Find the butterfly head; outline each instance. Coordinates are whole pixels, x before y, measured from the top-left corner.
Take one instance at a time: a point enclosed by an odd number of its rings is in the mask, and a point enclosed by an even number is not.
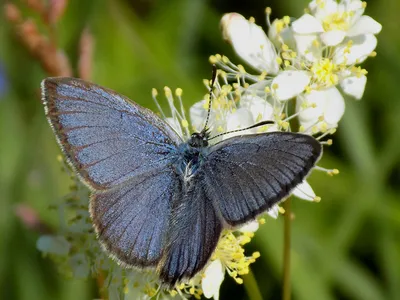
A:
[[[205,129],[200,132],[196,132],[192,134],[188,142],[189,146],[196,148],[198,148],[207,147],[209,143],[208,142],[210,136],[210,132],[209,131]]]

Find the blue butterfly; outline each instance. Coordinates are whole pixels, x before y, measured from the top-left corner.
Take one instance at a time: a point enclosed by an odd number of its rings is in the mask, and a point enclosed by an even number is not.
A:
[[[42,83],[43,101],[47,118],[66,158],[80,178],[91,190],[90,213],[99,239],[111,256],[124,266],[156,269],[162,282],[172,287],[178,282],[192,277],[206,265],[217,245],[222,229],[236,227],[254,219],[288,196],[292,189],[302,181],[321,156],[322,150],[320,143],[311,136],[286,132],[279,132],[245,135],[229,138],[210,146],[208,142],[211,136],[206,128],[201,132],[193,133],[188,141],[184,141],[168,124],[148,109],[142,107],[114,91],[75,78],[47,78]]]

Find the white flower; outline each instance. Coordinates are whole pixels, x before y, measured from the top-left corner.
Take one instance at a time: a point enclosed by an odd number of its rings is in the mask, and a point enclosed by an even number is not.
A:
[[[339,3],[332,0],[317,0],[310,3],[310,11],[312,15],[306,13],[292,24],[293,35],[296,42],[299,58],[293,65],[298,69],[308,69],[311,77],[310,84],[307,88],[307,93],[298,96],[297,106],[300,123],[306,130],[312,128],[313,132],[325,130],[336,126],[343,115],[345,106],[343,97],[335,86],[340,85],[343,92],[357,99],[362,99],[367,80],[366,76],[367,70],[354,66],[364,60],[372,54],[378,42],[374,34],[380,33],[381,25],[368,16],[363,16],[365,5],[360,0],[343,0]]]
[[[344,98],[335,86],[340,85],[343,92],[357,99],[361,99],[363,95],[367,79],[367,70],[352,65],[348,65],[345,59],[341,56],[337,55],[338,51],[333,50],[334,56],[321,58],[309,64],[303,63],[303,67],[309,70],[310,82],[306,88],[306,92],[297,96],[297,111],[299,115],[300,124],[306,129],[318,123],[318,131],[331,128],[336,127],[344,112],[345,107]],[[322,48],[320,52],[322,55]],[[341,49],[340,47],[335,49]]]
[[[309,6],[311,14],[306,14],[292,23],[293,36],[296,42],[298,54],[312,64],[311,70],[316,80],[328,87],[332,85],[340,84],[344,92],[349,94],[357,99],[361,98],[364,90],[366,79],[364,74],[353,72],[354,65],[360,63],[372,54],[377,44],[377,38],[373,35],[380,32],[382,26],[377,22],[368,16],[363,16],[366,3],[359,0],[343,0],[339,3],[332,0],[313,0]],[[327,51],[326,46],[336,46],[331,48]],[[358,80],[354,80],[355,76],[362,79]],[[351,87],[346,85],[351,83]]]
[[[225,270],[220,260],[216,259],[209,264],[206,268],[203,275],[202,284],[202,289],[205,297],[209,299],[213,297],[215,300],[219,300],[219,290],[222,282],[223,282],[225,274]]]
[[[340,86],[343,92],[357,99],[362,97],[367,80],[366,76],[367,72],[356,65],[372,55],[377,43],[375,36],[381,29],[381,25],[368,16],[363,16],[365,3],[358,0],[343,0],[339,3],[332,0],[315,0],[310,3],[309,8],[310,13],[304,15],[290,25],[290,17],[276,20],[271,24],[269,20],[270,13],[267,9],[267,22],[269,26],[270,41],[261,28],[254,24],[254,19],[249,21],[239,14],[231,13],[224,16],[221,21],[224,37],[231,42],[237,53],[246,61],[267,76],[254,77],[247,75],[250,79],[256,81],[259,86],[259,91],[269,88],[271,92],[267,97],[272,97],[284,107],[283,101],[296,97],[300,123],[304,129],[312,129],[313,133],[336,127],[344,112],[344,99],[335,86]],[[237,128],[248,126],[254,121],[254,113],[238,108],[236,113],[224,119],[228,126],[224,128],[230,130]],[[219,65],[225,66],[228,72],[235,69],[238,76],[246,76],[241,74],[244,70],[239,68],[235,68],[225,60]]]
[[[314,0],[309,4],[310,14],[304,15],[293,23],[293,31],[301,35],[318,34],[324,44],[328,46],[335,46],[343,42],[346,37],[353,37],[363,35],[373,35],[379,33],[381,29],[381,25],[369,16],[363,16],[366,3],[359,0],[343,0],[338,3],[334,0]]]
[[[237,54],[250,65],[262,72],[266,72],[269,74],[276,74],[279,70],[279,65],[277,62],[277,54],[274,46],[268,38],[260,26],[256,25],[253,21],[246,20],[242,15],[235,13],[229,13],[224,15],[221,21],[221,25],[224,39],[231,43]]]
[[[341,94],[335,86],[319,91],[313,90],[308,94],[304,94],[298,97],[296,105],[299,113],[299,119],[300,123],[304,128],[306,130],[312,130],[312,132],[325,131],[328,129],[337,127],[339,121],[344,114],[345,106],[344,100]]]

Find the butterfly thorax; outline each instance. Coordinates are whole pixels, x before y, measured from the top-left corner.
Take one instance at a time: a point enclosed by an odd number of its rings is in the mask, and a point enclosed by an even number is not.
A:
[[[190,140],[189,138],[188,145],[191,147],[196,148],[200,148],[207,147],[208,145],[208,140],[210,135],[208,131],[206,130],[202,130],[201,132],[197,132],[192,134]]]
[[[176,168],[178,173],[182,175],[187,179],[194,175],[204,161],[205,158],[208,152],[208,142],[209,134],[206,130],[201,132],[192,134],[190,139],[185,143],[181,144],[179,148],[179,158],[177,162]]]

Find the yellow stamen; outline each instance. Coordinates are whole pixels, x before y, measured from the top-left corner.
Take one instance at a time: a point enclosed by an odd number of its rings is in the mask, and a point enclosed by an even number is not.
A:
[[[177,88],[175,91],[175,95],[179,97],[182,96],[183,91],[182,90],[181,88]]]
[[[338,30],[347,31],[349,28],[349,13],[345,11],[346,12],[338,13],[340,12],[335,12],[331,14],[328,15],[323,19],[322,24],[325,31]]]
[[[214,64],[218,63],[218,60],[216,56],[212,55],[209,57],[209,59],[210,63]]]
[[[164,92],[166,97],[170,97],[172,94],[171,89],[169,87],[165,86],[164,88]]]
[[[283,19],[283,21],[285,25],[289,25],[290,23],[290,17],[288,16],[284,16]]]
[[[183,119],[181,122],[181,123],[184,128],[188,128],[189,124],[187,120]]]
[[[321,87],[329,87],[337,84],[339,81],[338,75],[336,74],[339,70],[338,66],[331,61],[331,60],[327,58],[324,58],[320,60],[316,62],[315,62],[311,68],[311,72],[313,72],[313,78],[316,84],[320,86]]]
[[[321,197],[317,196],[312,200],[315,202],[319,203],[321,201]]]

